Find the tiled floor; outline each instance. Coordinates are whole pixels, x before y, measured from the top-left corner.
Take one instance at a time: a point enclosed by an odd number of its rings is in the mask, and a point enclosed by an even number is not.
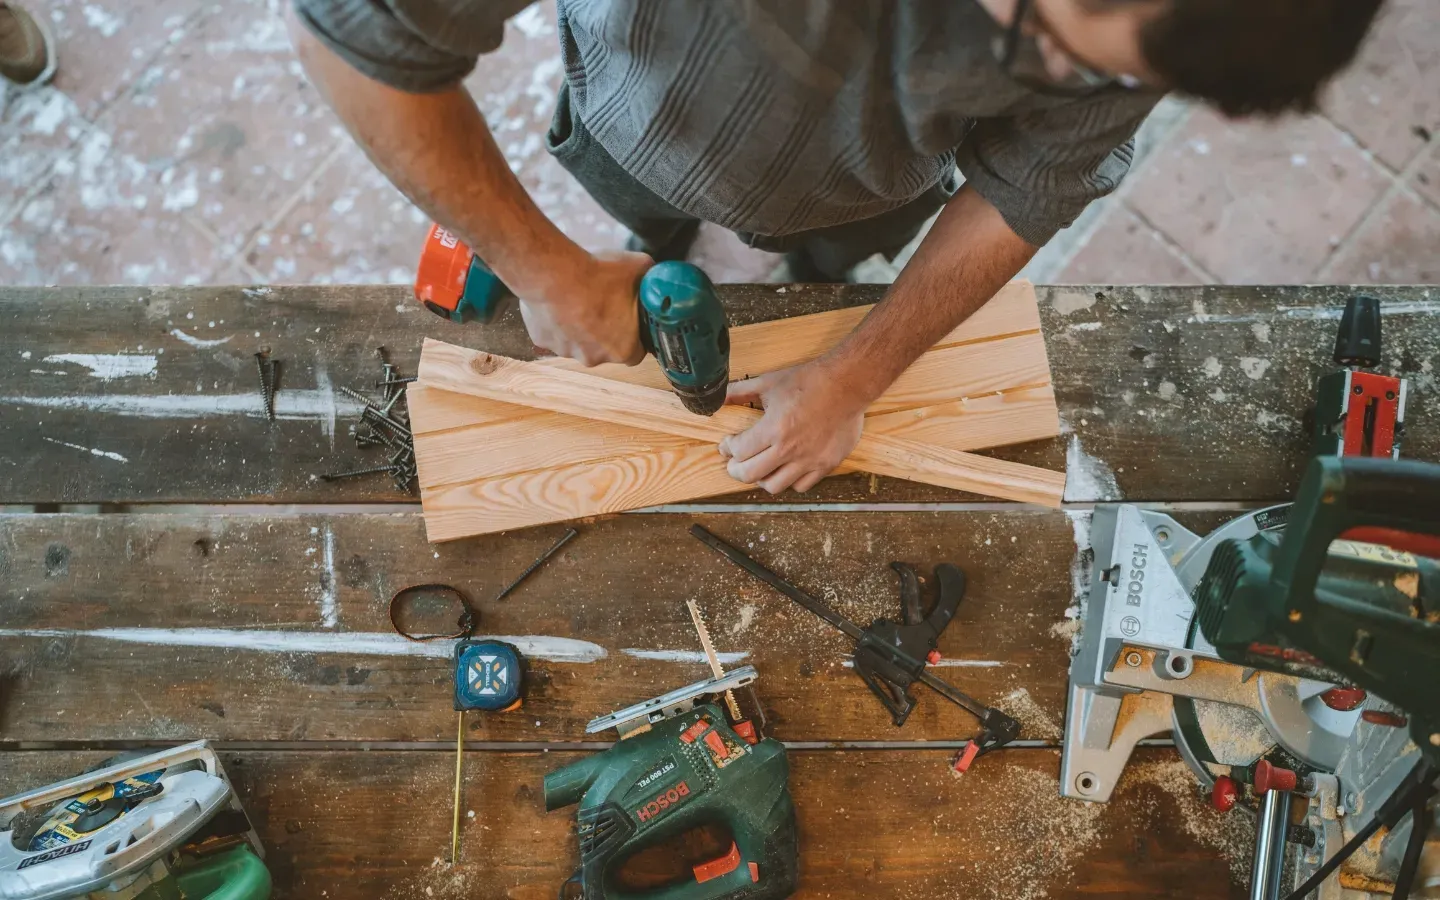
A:
[[[61,70],[52,88],[0,95],[0,284],[408,282],[426,220],[370,166],[305,80],[291,53],[277,0],[25,0],[50,22],[61,44]],[[1358,64],[1330,89],[1322,116],[1236,124],[1177,101],[1167,101],[1146,126],[1139,163],[1116,195],[1097,205],[1042,252],[1027,273],[1039,281],[1128,283],[1247,282],[1440,282],[1440,4],[1432,0],[1391,0]],[[484,59],[468,82],[514,169],[544,210],[581,243],[595,249],[619,247],[625,234],[545,153],[543,139],[561,76],[551,0],[544,0],[512,20],[503,49]],[[746,249],[729,232],[706,228],[693,257],[718,281],[765,280],[774,275],[778,258]],[[876,260],[859,270],[870,281],[891,279],[897,267]]]

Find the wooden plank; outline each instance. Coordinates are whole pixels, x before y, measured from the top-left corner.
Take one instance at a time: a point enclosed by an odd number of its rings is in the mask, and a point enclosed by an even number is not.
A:
[[[689,413],[672,393],[663,390],[614,382],[581,372],[568,372],[428,340],[419,367],[423,384],[504,401],[513,397],[533,406],[567,414],[667,432],[701,440],[717,441],[746,429],[760,419],[760,411],[739,407],[724,407],[708,418]],[[886,435],[863,434],[847,461],[847,467],[1026,502],[1058,506],[1065,481],[1063,473],[1037,469]]]
[[[1109,805],[1077,803],[1057,796],[1058,757],[1053,751],[1009,751],[986,758],[961,779],[947,773],[947,752],[790,751],[791,783],[801,842],[801,884],[795,898],[929,897],[1026,898],[1185,896],[1205,900],[1242,897],[1252,837],[1243,815],[1224,817],[1205,806],[1173,751],[1146,750],[1138,758]],[[578,861],[571,809],[544,813],[540,797],[543,774],[580,757],[574,753],[467,753],[464,807],[460,866],[448,866],[453,755],[447,752],[222,751],[221,757],[266,848],[277,900],[324,897],[328,900],[550,900]],[[98,754],[0,752],[0,793],[52,782],[98,760]]]
[[[938,404],[1025,387],[1044,386],[1051,380],[1042,337],[1037,333],[1024,333],[982,342],[932,349],[911,365],[867,411],[867,416]],[[542,423],[555,427],[561,420],[540,417],[536,409],[484,398],[427,398],[427,403],[434,399],[443,405],[433,410],[418,402],[414,428],[417,435],[476,425],[497,425],[520,420],[537,427]],[[563,371],[588,374],[656,390],[670,391],[668,383],[642,385],[639,379],[618,379],[611,376],[632,371],[621,367],[602,366],[591,369],[555,366]],[[753,370],[758,375],[778,367]],[[546,364],[554,360],[536,360],[536,364]]]
[[[958,740],[975,733],[972,717],[935,697],[924,696],[906,727],[897,730],[846,663],[849,646],[845,637],[725,561],[686,533],[697,520],[863,624],[896,611],[899,587],[887,561],[904,560],[926,572],[943,560],[961,565],[969,575],[969,593],[942,641],[942,678],[1023,718],[1029,738],[1058,739],[1070,642],[1075,529],[1070,515],[1020,508],[1008,512],[630,515],[590,523],[555,559],[501,604],[488,599],[558,537],[558,527],[429,547],[420,515],[315,515],[65,514],[0,516],[0,569],[7,579],[0,649],[5,699],[0,705],[0,741],[155,740],[197,735],[226,740],[451,740],[454,729],[447,644],[411,645],[391,633],[385,607],[393,592],[409,584],[440,581],[464,588],[480,609],[482,633],[533,637],[532,692],[523,715],[476,717],[477,740],[575,740],[589,719],[704,676],[706,669],[683,600],[695,596],[705,611],[718,649],[756,665],[775,733],[792,740]],[[449,629],[455,613],[431,603],[413,626]]]
[[[403,286],[0,288],[0,503],[335,502],[406,499],[383,478],[326,484],[312,476],[375,458],[347,444],[348,402],[323,386],[360,385],[375,378],[374,344],[385,344],[406,373],[413,373],[422,336],[465,342],[504,355],[523,357],[533,352],[516,316],[491,326],[457,327],[419,310]],[[1149,288],[1038,288],[1060,412],[1071,431],[1067,439],[1015,446],[994,455],[1029,464],[1058,469],[1070,450],[1099,475],[1112,474],[1125,498],[1137,500],[1275,500],[1293,495],[1304,454],[1302,423],[1317,375],[1327,371],[1338,311],[1350,287],[1213,286]],[[1440,355],[1440,300],[1433,287],[1373,286],[1362,289],[1386,302],[1384,369],[1412,378],[1405,453],[1413,458],[1440,459],[1440,417],[1435,414],[1434,360]],[[720,287],[732,325],[874,303],[885,286],[728,286]],[[829,478],[812,492],[813,499],[844,502],[966,500],[949,490],[861,475]],[[261,420],[252,353],[265,344],[286,364],[279,402],[284,419],[270,426]],[[64,355],[156,354],[155,373],[101,379],[80,363],[46,359]],[[326,430],[330,398],[336,398],[338,440],[332,450]],[[194,346],[184,339],[226,340],[222,345]],[[126,457],[127,463],[88,453],[89,448]],[[762,491],[735,498],[770,503]],[[1105,477],[1089,495],[1109,491]]]

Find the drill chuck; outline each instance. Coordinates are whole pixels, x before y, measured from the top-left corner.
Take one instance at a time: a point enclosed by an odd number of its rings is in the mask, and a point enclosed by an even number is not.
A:
[[[642,342],[648,352],[654,355],[672,388],[688,410],[700,415],[712,415],[724,404],[729,374],[729,336],[725,314],[712,283],[699,268],[684,262],[668,261],[656,264],[641,279],[639,292]]]

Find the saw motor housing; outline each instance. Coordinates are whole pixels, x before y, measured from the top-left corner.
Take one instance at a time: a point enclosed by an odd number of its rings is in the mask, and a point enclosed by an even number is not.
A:
[[[789,896],[796,889],[798,851],[795,810],[788,788],[788,765],[783,744],[769,737],[750,744],[732,729],[719,705],[707,703],[634,732],[608,749],[544,776],[544,801],[548,812],[578,803],[576,817],[581,863],[577,876],[584,900],[720,900],[727,897],[772,900]],[[627,891],[618,878],[624,865],[634,854],[702,827],[723,826],[734,839],[729,853],[694,869],[694,879],[648,891]]]
[[[1440,464],[1354,457],[1317,457],[1311,462],[1280,542],[1265,535],[1220,543],[1196,592],[1196,618],[1203,633],[1223,659],[1253,668],[1353,686],[1379,695],[1405,712],[1414,742],[1430,760],[1440,765],[1440,613],[1440,568],[1431,557],[1440,557]]]

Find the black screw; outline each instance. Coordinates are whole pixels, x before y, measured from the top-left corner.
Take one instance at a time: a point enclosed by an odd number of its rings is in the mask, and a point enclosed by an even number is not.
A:
[[[263,408],[269,421],[275,420],[271,377],[273,370],[268,360],[268,355],[264,350],[254,354],[256,360],[259,377]]]
[[[392,385],[405,385],[418,382],[418,376],[411,377],[391,378],[383,381],[377,382],[375,386],[382,387]]]
[[[333,481],[348,478],[374,474],[387,473],[394,473],[397,466],[391,465],[384,466],[348,471],[337,473],[323,474],[319,476],[322,480],[329,481]]]

